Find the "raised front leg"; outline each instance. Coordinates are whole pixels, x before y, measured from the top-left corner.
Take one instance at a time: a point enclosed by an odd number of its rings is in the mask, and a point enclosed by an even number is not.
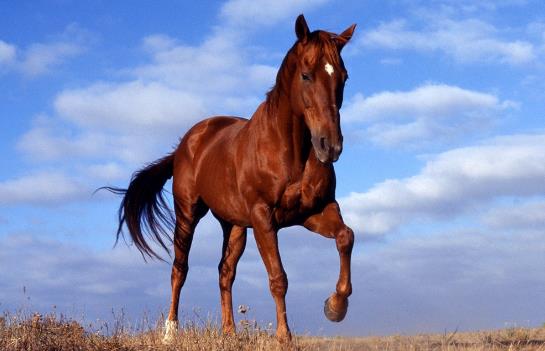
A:
[[[226,223],[222,223],[224,239],[223,243],[222,258],[218,266],[219,274],[219,282],[221,297],[222,329],[223,333],[232,334],[235,332],[235,326],[233,314],[232,299],[231,289],[236,275],[236,269],[238,262],[244,251],[246,244],[247,231],[246,228],[231,225]]]
[[[304,226],[311,231],[318,233],[326,237],[335,239],[340,258],[340,271],[335,293],[334,293],[325,301],[324,312],[327,318],[332,321],[339,322],[343,320],[346,314],[348,306],[348,297],[352,294],[351,275],[351,256],[354,240],[353,230],[344,224],[337,202],[332,202],[326,206],[321,213],[311,216],[304,222]]]
[[[291,340],[291,334],[288,325],[287,320],[285,298],[288,286],[288,282],[286,274],[283,268],[278,248],[277,231],[272,222],[272,213],[270,208],[264,204],[255,206],[252,211],[252,224],[254,231],[254,236],[260,253],[268,273],[270,290],[276,305],[277,326],[276,335],[279,341],[284,342]]]

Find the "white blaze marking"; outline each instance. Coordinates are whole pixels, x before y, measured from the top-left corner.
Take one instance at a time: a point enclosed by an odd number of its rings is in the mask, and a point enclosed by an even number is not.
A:
[[[325,69],[327,73],[331,76],[334,72],[334,68],[333,67],[330,63],[326,63],[325,65]]]

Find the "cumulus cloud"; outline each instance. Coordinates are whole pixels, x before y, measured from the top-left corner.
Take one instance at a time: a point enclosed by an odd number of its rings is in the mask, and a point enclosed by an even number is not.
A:
[[[37,76],[48,72],[53,67],[61,64],[71,57],[78,55],[84,51],[84,48],[78,44],[66,42],[56,42],[47,44],[39,43],[33,44],[27,48],[22,59],[18,65],[23,74],[30,76]]]
[[[346,104],[342,111],[343,122],[350,124],[368,124],[367,128],[360,133],[360,137],[367,138],[378,145],[387,146],[396,146],[402,144],[418,144],[425,140],[436,142],[466,134],[473,130],[480,131],[492,122],[492,117],[509,108],[515,107],[516,103],[509,101],[502,101],[495,95],[443,84],[426,84],[409,91],[385,91],[366,97],[359,93],[352,97]]]
[[[8,66],[9,65],[15,60],[16,54],[16,47],[4,41],[0,40],[0,65],[4,66]]]
[[[10,44],[0,40],[0,63],[8,70],[14,70],[28,77],[34,77],[48,73],[55,67],[61,65],[71,58],[81,54],[86,50],[91,37],[88,32],[75,24],[68,25],[63,33],[54,37],[47,41],[31,43],[27,48],[17,48],[15,44]]]
[[[108,162],[122,161],[134,164],[148,162],[151,158],[170,151],[180,136],[196,122],[214,114],[250,114],[260,102],[256,92],[263,94],[274,79],[275,70],[265,65],[248,65],[234,46],[222,48],[222,44],[213,44],[208,41],[200,47],[194,47],[175,44],[175,40],[165,36],[153,36],[144,39],[144,46],[153,59],[151,63],[127,70],[135,79],[119,83],[95,83],[83,88],[64,90],[57,94],[54,103],[56,115],[53,122],[44,123],[38,118],[32,129],[23,135],[17,147],[32,159],[59,160],[65,158],[83,157],[88,158],[107,157]]]
[[[136,78],[148,81],[161,82],[172,88],[183,91],[190,92],[211,105],[215,106],[214,110],[224,108],[228,99],[237,99],[242,103],[237,107],[245,112],[253,112],[248,109],[248,105],[256,105],[255,97],[261,95],[273,84],[277,69],[267,65],[249,62],[246,58],[245,50],[241,46],[242,33],[229,31],[218,31],[198,46],[190,46],[177,43],[175,39],[160,35],[151,36],[144,38],[144,48],[152,58],[150,63],[127,70]]]
[[[80,157],[91,157],[99,155],[105,155],[109,153],[115,153],[117,140],[105,134],[89,131],[76,134],[70,129],[54,123],[53,119],[43,115],[35,117],[32,128],[24,133],[17,142],[17,149],[22,152],[33,161],[44,162],[72,159]]]
[[[84,167],[84,173],[88,174],[91,178],[96,179],[103,181],[110,181],[122,179],[127,177],[128,173],[126,167],[122,167],[119,163],[113,162],[108,162],[106,163],[94,164]]]
[[[505,0],[494,2],[483,1],[461,0],[442,0],[437,2],[437,3],[441,4],[444,10],[449,12],[475,14],[481,14],[485,12],[492,12],[500,10],[504,10],[505,8],[512,7],[527,5],[528,0]],[[419,3],[425,5],[430,4],[425,1],[418,1],[414,3]]]
[[[187,120],[175,121],[179,125],[170,129],[160,123],[152,129],[137,124],[124,126],[118,123],[114,123],[108,128],[99,128],[98,126],[78,127],[70,123],[57,123],[60,121],[50,121],[40,116],[35,119],[33,127],[21,136],[17,143],[17,149],[23,153],[31,162],[43,164],[53,163],[58,164],[72,160],[72,165],[81,166],[88,166],[88,163],[105,162],[115,162],[123,164],[131,169],[171,151],[176,141],[187,125]],[[88,123],[108,123],[98,115],[98,119]],[[92,172],[83,174],[87,176],[98,173]],[[80,171],[86,167],[79,167]]]
[[[348,196],[340,199],[346,220],[366,235],[376,235],[394,232],[401,225],[415,219],[432,219],[452,217],[478,208],[494,199],[506,196],[530,196],[545,195],[545,147],[545,135],[538,134],[499,137],[479,145],[454,149],[440,154],[428,160],[419,174],[405,179],[390,179],[376,185],[364,193],[352,193]]]
[[[7,180],[0,182],[0,205],[13,205],[23,203],[41,204],[58,203],[82,198],[87,190],[85,186],[73,179],[60,172],[51,172],[43,171],[13,179]]]
[[[483,218],[485,223],[490,227],[494,229],[523,230],[535,229],[541,231],[545,228],[545,202],[543,201],[532,200],[530,201],[521,203],[517,202],[509,206],[500,206],[489,211]]]
[[[365,47],[373,47],[397,50],[413,50],[427,52],[439,51],[462,63],[477,62],[496,62],[517,65],[524,64],[532,61],[536,58],[535,47],[531,42],[520,40],[510,40],[501,38],[499,31],[492,25],[477,19],[455,20],[443,17],[435,20],[427,17],[422,28],[413,28],[404,20],[396,20],[379,25],[376,29],[365,32],[358,43]]]
[[[140,81],[135,81],[119,84],[98,84],[82,89],[62,91],[56,98],[54,104],[59,116],[81,127],[104,130],[131,131],[137,129],[149,130],[153,128],[154,132],[169,130],[173,128],[181,129],[185,128],[203,116],[204,108],[201,98],[185,91],[176,90],[155,82],[147,84]]]

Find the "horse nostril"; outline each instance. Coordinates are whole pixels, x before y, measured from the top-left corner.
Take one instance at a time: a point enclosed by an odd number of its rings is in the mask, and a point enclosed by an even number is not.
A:
[[[320,140],[320,146],[322,150],[326,150],[326,139],[325,137],[321,137]]]

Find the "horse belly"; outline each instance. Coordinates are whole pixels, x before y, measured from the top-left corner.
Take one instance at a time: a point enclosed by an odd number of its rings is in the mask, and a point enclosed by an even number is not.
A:
[[[204,170],[199,177],[197,182],[199,191],[201,198],[210,209],[214,215],[230,223],[242,226],[249,226],[249,215],[245,202],[241,201],[235,178],[233,177],[234,173],[228,169],[224,169]]]
[[[236,163],[233,157],[234,137],[247,121],[239,119],[216,118],[211,120],[207,127],[207,134],[200,137],[206,143],[200,149],[194,160],[196,171],[195,183],[200,197],[215,215],[233,224],[244,226],[248,226],[248,212],[244,202],[240,201],[240,197],[236,177]]]

